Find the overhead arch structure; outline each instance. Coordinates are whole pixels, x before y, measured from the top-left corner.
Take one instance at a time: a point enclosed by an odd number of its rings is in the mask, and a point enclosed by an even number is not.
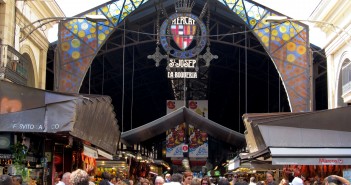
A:
[[[30,46],[29,45],[25,45],[20,48],[20,52],[27,60],[29,64],[26,64],[27,68],[28,66],[27,73],[29,82],[27,82],[27,85],[31,87],[38,87],[38,77],[39,77],[38,73],[37,66],[34,53]]]
[[[264,18],[268,16],[277,15],[283,15],[279,13],[254,2],[247,0],[218,0],[218,2],[224,4],[235,16],[239,16],[249,31],[253,33],[261,43],[266,51],[270,56],[283,82],[289,101],[291,111],[295,112],[310,111],[312,106],[311,75],[311,62],[309,44],[309,29],[307,25],[297,22],[287,22],[280,24],[265,23]],[[55,90],[62,92],[78,93],[84,78],[95,56],[114,30],[131,13],[141,7],[150,0],[114,0],[94,8],[78,16],[91,15],[97,14],[106,16],[109,20],[100,24],[81,19],[77,19],[61,21],[59,28],[59,34],[56,69],[55,76]]]

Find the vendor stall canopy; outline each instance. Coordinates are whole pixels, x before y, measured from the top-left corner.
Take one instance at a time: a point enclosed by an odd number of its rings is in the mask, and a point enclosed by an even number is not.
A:
[[[118,127],[110,96],[56,93],[14,84],[9,82],[0,80],[0,132],[29,132],[52,133],[68,133],[73,136],[89,142],[113,154],[116,153],[120,136],[119,125]]]
[[[170,129],[184,122],[189,124],[204,131],[213,137],[217,139],[234,145],[239,148],[246,146],[244,135],[238,132],[234,131],[215,122],[208,119],[185,107],[181,107],[175,111],[149,123],[133,129],[122,133],[121,137],[124,143],[131,145],[142,142],[147,140],[155,136],[165,132]]]
[[[315,165],[321,163],[325,164],[328,160],[328,164],[341,165],[341,163],[334,163],[342,160],[342,164],[351,164],[350,156],[351,154],[351,135],[350,116],[351,106],[347,107],[312,112],[290,113],[251,114],[245,114],[243,117],[246,129],[245,136],[250,153],[244,158],[253,159],[262,156],[268,153],[272,156],[272,164],[296,164]]]

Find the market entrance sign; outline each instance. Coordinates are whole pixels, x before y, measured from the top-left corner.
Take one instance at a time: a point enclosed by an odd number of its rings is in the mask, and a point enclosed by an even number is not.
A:
[[[171,79],[178,78],[198,78],[198,70],[200,66],[200,61],[204,61],[201,64],[205,63],[208,68],[211,59],[217,59],[218,55],[212,55],[210,51],[208,29],[209,31],[209,14],[207,17],[207,25],[201,20],[204,16],[208,8],[207,4],[203,9],[202,13],[199,17],[191,13],[193,7],[195,3],[194,1],[184,1],[178,0],[175,4],[175,8],[176,12],[171,15],[164,21],[160,27],[159,26],[157,21],[157,26],[159,29],[156,51],[153,55],[148,55],[148,59],[153,59],[158,67],[161,60],[166,59],[167,61],[167,77]],[[167,54],[162,54],[158,45],[159,43]],[[202,56],[201,53],[207,45],[206,51]]]
[[[167,77],[170,78],[197,78],[197,73],[195,68],[197,61],[198,60],[192,59],[170,59],[168,63],[169,70],[170,69],[175,69],[167,72]],[[185,70],[184,71],[174,71],[177,69],[179,69],[179,68],[183,69]],[[193,71],[185,71],[186,70],[190,70],[189,69]]]

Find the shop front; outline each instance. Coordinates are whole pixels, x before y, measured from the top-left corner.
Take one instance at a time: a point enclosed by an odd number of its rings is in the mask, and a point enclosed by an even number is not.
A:
[[[208,135],[216,139],[232,145],[237,148],[241,148],[245,146],[245,139],[243,134],[234,131],[208,119],[186,107],[181,107],[176,110],[158,119],[128,131],[122,133],[121,138],[130,145],[138,144],[173,129],[166,138],[179,138],[172,141],[173,142],[166,141],[166,150],[168,150],[167,145],[171,148],[169,145],[178,143],[178,146],[174,147],[169,153],[173,155],[165,155],[172,160],[172,169],[173,173],[185,171],[183,162],[184,154],[188,154],[189,163],[192,171],[201,177],[207,171],[202,167],[206,167],[207,163],[208,149],[208,142],[203,142]],[[199,143],[197,145],[206,146],[206,148],[198,147],[198,150],[193,150],[191,143],[185,144],[185,135],[183,130],[186,124],[191,125],[195,128],[201,128],[201,132],[195,129],[192,135],[189,133],[189,140],[193,139]],[[198,155],[203,148],[205,155],[199,157],[196,155],[191,155],[198,153]],[[173,128],[179,128],[183,128],[178,130]]]
[[[24,138],[40,138],[39,144],[37,150],[41,152],[35,156],[35,163],[34,167],[41,169],[42,181],[49,184],[53,184],[55,178],[68,171],[72,171],[76,168],[83,168],[88,171],[92,171],[94,160],[91,160],[86,147],[98,148],[102,153],[111,155],[116,153],[119,141],[120,132],[111,103],[111,99],[107,96],[91,95],[82,95],[58,93],[23,86],[0,80],[0,126],[1,134],[13,133],[11,135],[18,135],[16,141],[10,136],[11,146],[19,142],[24,143]],[[22,164],[28,166],[27,161]],[[5,165],[10,166],[8,162]]]
[[[320,180],[332,174],[343,176],[345,172],[350,171],[351,165],[351,131],[350,118],[351,107],[345,107],[341,108],[314,112],[296,113],[258,114],[246,114],[243,116],[246,129],[245,136],[250,153],[246,155],[242,156],[242,160],[250,161],[261,160],[271,161],[271,165],[277,166],[281,166],[282,176],[288,178],[288,176],[302,176],[311,181]]]
[[[265,174],[267,171],[271,171],[275,173],[276,178],[279,178],[280,172],[282,168],[282,166],[272,164],[270,159],[260,159],[248,160],[242,159],[248,154],[246,153],[240,153],[238,156],[228,162],[228,171],[225,176],[230,179],[234,178],[232,177],[237,175],[239,182],[242,181],[250,179],[250,177],[255,177],[256,181],[263,181],[267,178]]]

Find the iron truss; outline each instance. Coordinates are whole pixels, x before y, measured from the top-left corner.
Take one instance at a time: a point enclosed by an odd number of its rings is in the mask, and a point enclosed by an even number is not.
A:
[[[137,61],[143,61],[145,64],[155,62],[145,58],[139,57],[138,53],[146,52],[151,54],[155,51],[153,47],[142,47],[146,45],[154,45],[157,41],[157,25],[155,21],[143,21],[143,24],[133,23],[128,22],[126,25],[126,29],[124,31],[124,25],[120,25],[116,28],[116,32],[107,40],[105,44],[97,54],[96,58],[101,64],[103,58],[105,63],[109,63],[109,66],[114,66],[105,70],[104,79],[106,81],[116,79],[122,75],[121,68],[122,63],[120,61],[117,65],[114,61],[103,57],[110,53],[123,49],[124,46],[129,55],[134,55],[134,60]],[[247,44],[245,47],[245,28],[242,26],[230,25],[223,22],[215,21],[216,17],[211,18],[210,28],[209,32],[211,36],[209,39],[211,44],[216,43],[241,49],[245,49],[267,57],[267,54],[262,47],[262,46],[252,34],[247,34]],[[184,99],[184,95],[186,94],[186,99],[192,99],[196,100],[207,99],[208,93],[208,77],[210,66],[206,66],[204,61],[200,59],[200,66],[198,70],[198,78],[194,79],[169,79],[169,82],[173,90],[174,98],[178,100]],[[227,59],[225,50],[215,48],[212,50],[215,55],[218,55],[218,62]],[[102,76],[97,75],[91,83],[93,88],[96,87],[100,87],[102,82]],[[125,68],[125,74],[132,73],[134,69],[130,68]],[[165,59],[161,61],[161,67],[165,68],[166,60]],[[144,68],[140,68],[136,70],[143,70],[151,67],[148,65],[144,65]],[[122,43],[124,39],[126,43]],[[161,48],[161,52],[165,53]],[[205,53],[206,49],[205,50],[201,53]],[[134,54],[132,48],[134,48]],[[157,81],[152,83],[158,83]]]

